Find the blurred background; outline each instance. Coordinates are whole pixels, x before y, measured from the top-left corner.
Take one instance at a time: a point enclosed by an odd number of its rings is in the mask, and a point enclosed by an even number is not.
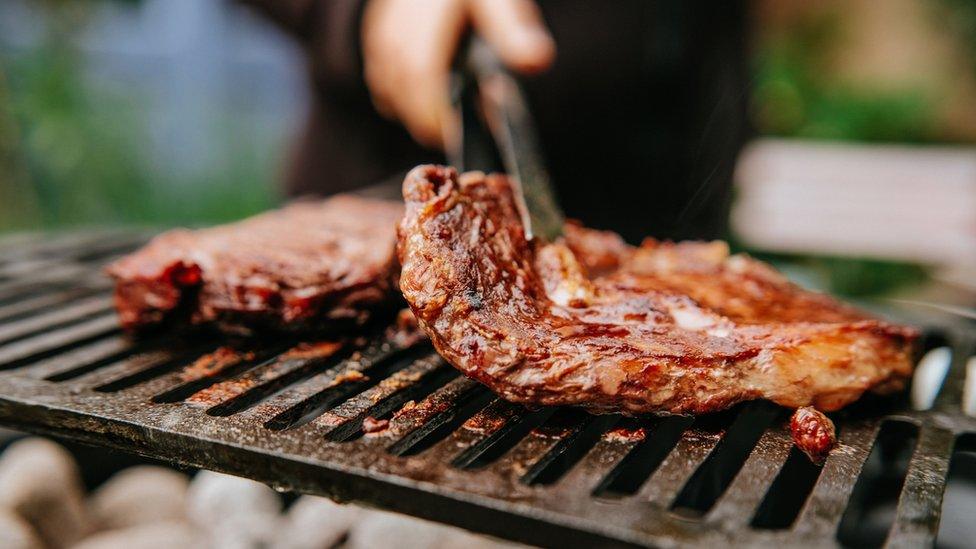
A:
[[[753,138],[743,151],[736,170],[731,240],[734,246],[775,262],[800,282],[851,297],[888,296],[953,306],[953,315],[972,316],[976,298],[976,0],[760,0],[752,3],[750,114]],[[240,218],[272,207],[284,199],[278,185],[296,132],[306,118],[309,100],[303,56],[292,40],[266,21],[234,2],[215,0],[3,0],[0,4],[0,236],[19,231],[62,230],[100,226],[163,227],[212,224]],[[242,490],[259,490],[260,512],[277,529],[296,520],[318,525],[340,512],[326,501],[306,503],[308,519],[283,516],[279,496],[266,489],[207,477],[193,489],[185,476],[147,470],[86,496],[108,477],[89,478],[93,471],[113,471],[135,463],[131,458],[74,447],[69,458],[59,449],[30,440],[18,456],[0,458],[0,488],[23,477],[35,455],[47,455],[67,471],[60,479],[93,509],[86,532],[120,525],[98,525],[98,509],[149,497],[134,485],[162,478],[169,488],[171,515],[144,517],[146,524],[165,519],[185,523],[187,506],[208,506],[207,493],[225,498],[227,529],[239,528],[241,512],[231,503]],[[971,482],[946,496],[965,492],[967,505],[946,506],[964,514],[946,525],[964,524],[976,494]],[[316,539],[324,546],[337,543],[333,530]],[[260,546],[264,532],[238,546]],[[5,515],[0,512],[6,532],[17,532]],[[955,540],[971,540],[964,528]],[[363,538],[361,546],[375,545],[376,539]],[[71,545],[44,539],[45,546]]]
[[[301,54],[290,38],[247,9],[227,1],[97,0],[6,0],[0,4],[0,231],[130,224],[160,226],[209,224],[238,218],[266,209],[279,202],[278,182],[293,135],[305,117],[307,87]],[[801,261],[829,289],[849,296],[888,291],[933,273],[964,286],[976,258],[976,103],[976,0],[886,0],[883,10],[869,0],[837,1],[764,0],[753,3],[751,120],[756,140],[742,154],[738,171],[732,235],[737,245],[752,251]]]
[[[232,219],[264,209],[275,203],[274,179],[287,139],[302,116],[305,89],[299,54],[289,39],[240,6],[221,1],[43,1],[5,1],[0,6],[0,227],[5,230],[127,223],[155,224],[200,223]]]

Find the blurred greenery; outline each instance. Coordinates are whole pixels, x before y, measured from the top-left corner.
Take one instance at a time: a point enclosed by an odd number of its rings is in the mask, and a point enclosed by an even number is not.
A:
[[[0,198],[0,230],[128,223],[167,225],[209,223],[236,219],[270,207],[276,200],[272,182],[277,150],[244,128],[233,112],[215,112],[206,122],[218,130],[221,161],[214,161],[197,175],[180,175],[180,170],[161,169],[147,156],[149,135],[146,119],[147,99],[129,88],[125,94],[92,83],[84,78],[84,62],[72,40],[85,23],[87,2],[45,2],[49,26],[41,45],[32,51],[0,55]]]
[[[944,141],[936,125],[936,99],[910,87],[896,90],[874,89],[869,86],[855,87],[832,79],[828,76],[830,57],[841,42],[842,12],[813,9],[785,32],[771,33],[769,38],[759,44],[754,59],[753,119],[760,134],[773,136],[863,142],[911,143],[918,144]],[[814,276],[813,284],[845,296],[861,296],[886,293],[925,281],[928,272],[922,265],[847,257],[819,257],[766,254],[752,250],[755,255],[774,262],[798,265]],[[976,54],[976,0],[942,0],[931,5],[933,15],[939,22],[948,21],[947,28],[956,34],[959,42]]]
[[[969,57],[972,61],[974,71],[976,71],[976,0],[940,0],[940,4],[950,13],[952,17],[941,17],[939,21],[944,22],[948,27],[958,38],[960,44],[969,49]]]
[[[772,263],[789,274],[794,279],[811,288],[828,291],[836,295],[850,297],[862,297],[889,294],[898,290],[924,283],[929,279],[928,269],[924,266],[910,263],[870,259],[830,256],[817,256],[769,253],[742,248],[736,251],[746,251],[759,259]]]
[[[781,33],[761,45],[755,56],[755,84],[753,92],[753,114],[760,134],[776,136],[871,142],[923,143],[937,140],[932,99],[919,91],[910,89],[892,91],[853,87],[825,78],[827,58],[839,40],[841,14],[836,12],[812,12],[787,32]]]

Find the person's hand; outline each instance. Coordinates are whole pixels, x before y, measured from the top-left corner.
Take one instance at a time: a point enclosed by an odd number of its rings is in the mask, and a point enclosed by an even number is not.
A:
[[[444,134],[455,128],[449,102],[449,74],[460,41],[469,24],[483,38],[509,68],[522,73],[538,72],[550,66],[556,49],[535,3],[530,0],[369,0],[365,9],[362,27],[362,43],[365,79],[376,107],[383,115],[400,121],[417,141],[427,146],[442,148],[450,137]]]

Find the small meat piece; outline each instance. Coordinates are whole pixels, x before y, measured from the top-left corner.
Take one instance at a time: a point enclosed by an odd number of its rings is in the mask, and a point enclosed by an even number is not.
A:
[[[368,416],[363,420],[362,427],[364,433],[374,433],[386,430],[389,426],[389,420],[385,419],[378,419]]]
[[[451,168],[424,166],[412,170],[403,184],[408,209],[398,231],[398,255],[401,262],[400,288],[421,326],[446,361],[509,401],[533,405],[577,405],[598,412],[701,414],[726,409],[739,402],[764,398],[793,409],[811,405],[830,412],[858,399],[866,390],[890,391],[900,387],[911,372],[915,330],[882,322],[825,296],[803,290],[765,264],[743,255],[730,256],[727,245],[720,242],[663,243],[648,239],[639,247],[628,246],[616,235],[568,224],[564,239],[555,243],[527,242],[510,184],[504,176],[470,173],[460,176]]]
[[[792,437],[796,446],[801,450],[815,463],[822,463],[836,444],[835,428],[833,423],[826,415],[812,407],[803,407],[796,410],[791,419],[790,425]]]
[[[106,271],[116,280],[115,302],[123,327],[133,330],[164,323],[214,324],[228,331],[245,332],[260,328],[290,331],[317,329],[341,322],[362,323],[376,307],[391,301],[395,284],[395,226],[403,211],[399,203],[339,195],[323,201],[301,202],[235,223],[201,230],[175,230],[160,235],[138,251],[110,265]]]

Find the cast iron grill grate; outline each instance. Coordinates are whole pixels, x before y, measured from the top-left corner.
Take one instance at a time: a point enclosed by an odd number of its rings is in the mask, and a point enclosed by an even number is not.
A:
[[[544,545],[703,545],[733,542],[737,545],[863,545],[914,546],[935,544],[943,495],[954,454],[976,448],[976,419],[962,412],[966,365],[976,351],[973,326],[945,322],[932,329],[925,348],[950,348],[952,366],[930,409],[913,410],[906,398],[862,403],[836,416],[840,445],[820,468],[792,448],[785,411],[766,403],[751,403],[723,413],[696,419],[597,417],[572,409],[529,410],[506,403],[450,368],[423,342],[411,344],[382,330],[342,340],[235,342],[196,337],[161,336],[147,341],[130,341],[121,333],[111,308],[109,283],[100,273],[101,264],[139,244],[144,238],[114,233],[87,234],[0,240],[0,422],[19,429],[57,435],[180,463],[254,478],[278,488],[371,504],[519,541]]]

